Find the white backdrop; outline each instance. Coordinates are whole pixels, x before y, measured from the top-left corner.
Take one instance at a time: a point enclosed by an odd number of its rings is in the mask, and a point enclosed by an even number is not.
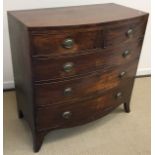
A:
[[[3,66],[3,88],[5,89],[14,87],[13,75],[12,66],[11,56],[10,47],[9,36],[8,32],[7,13],[5,13],[9,10],[17,10],[28,9],[43,8],[56,7],[65,6],[69,6],[84,5],[91,4],[110,3],[115,3],[130,7],[144,11],[149,12],[150,12],[150,0],[111,0],[113,1],[105,0],[66,0],[28,0],[24,1],[20,0],[5,0],[4,3],[4,30],[4,37],[3,41],[4,41],[3,45],[4,43]],[[146,34],[143,47],[137,74],[140,75],[150,74],[151,72],[151,62],[150,35],[150,18],[147,27]]]

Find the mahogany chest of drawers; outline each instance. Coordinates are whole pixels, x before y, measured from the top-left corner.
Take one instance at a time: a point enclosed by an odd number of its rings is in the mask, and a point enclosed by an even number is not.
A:
[[[8,17],[9,27],[13,64],[17,101],[18,112],[19,118],[25,117],[32,130],[34,145],[34,150],[36,153],[40,149],[44,136],[51,130],[62,128],[66,128],[84,124],[97,119],[107,114],[122,103],[126,112],[130,112],[129,104],[142,45],[148,18],[148,14],[137,10],[114,4],[102,4],[98,5],[93,5],[74,7],[70,7],[46,9],[27,10],[19,11],[8,11]]]

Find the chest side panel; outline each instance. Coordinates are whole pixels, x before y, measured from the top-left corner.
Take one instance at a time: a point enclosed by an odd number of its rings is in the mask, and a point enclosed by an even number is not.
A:
[[[23,113],[26,120],[28,120],[29,123],[32,129],[35,129],[34,109],[33,90],[32,79],[31,60],[29,42],[29,36],[27,28],[22,25],[22,24],[9,14],[8,13],[9,30],[10,36],[11,48],[13,64],[14,77],[16,92],[17,101],[18,107]]]

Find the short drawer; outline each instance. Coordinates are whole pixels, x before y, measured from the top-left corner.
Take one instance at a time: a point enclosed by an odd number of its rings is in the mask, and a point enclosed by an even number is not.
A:
[[[139,18],[131,19],[127,21],[123,22],[116,22],[112,24],[108,24],[108,28],[107,28],[105,33],[104,34],[104,48],[110,48],[112,46],[116,46],[122,44],[127,43],[133,40],[138,41],[143,40],[143,39],[145,32],[146,25],[147,21],[147,17],[141,17]]]
[[[92,96],[90,95],[97,95],[113,88],[117,88],[120,84],[124,83],[128,83],[132,82],[135,74],[137,65],[137,61],[136,61],[119,68],[113,68],[105,70],[100,70],[92,73],[86,76],[77,78],[73,78],[73,79],[56,82],[48,83],[39,83],[35,85],[35,90],[36,102],[36,106],[43,106],[50,105],[59,104],[70,101],[75,101],[79,100],[83,98],[88,98]]]
[[[101,96],[94,98],[90,100],[83,101],[71,103],[59,104],[42,108],[38,109],[37,112],[37,129],[40,130],[61,128],[72,127],[77,125],[81,125],[88,122],[95,120],[106,114],[110,110],[123,103],[128,103],[130,99],[132,85],[130,84],[131,85],[126,85],[122,87],[118,87],[107,92]]]
[[[34,57],[33,60],[33,66],[34,80],[37,81],[44,81],[52,79],[59,79],[68,78],[88,73],[102,68],[113,67],[126,64],[135,59],[139,57],[141,48],[141,43],[139,42],[132,42],[125,44],[104,50],[100,49],[96,50],[91,50],[89,53],[85,54],[75,55],[75,54],[68,56],[57,56],[59,55],[48,57]]]
[[[102,32],[101,30],[85,31],[77,31],[77,32],[71,29],[69,32],[63,32],[62,34],[58,34],[52,35],[47,33],[51,33],[49,32],[45,33],[47,34],[34,35],[32,36],[33,54],[36,55],[40,55],[44,54],[44,55],[48,54],[57,53],[74,53],[77,51],[85,50],[88,49],[103,48],[104,46],[104,41],[102,37]]]

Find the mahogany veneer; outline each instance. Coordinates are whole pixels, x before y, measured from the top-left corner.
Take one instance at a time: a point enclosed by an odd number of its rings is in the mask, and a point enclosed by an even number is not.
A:
[[[148,18],[148,14],[137,10],[114,4],[101,4],[99,5],[93,5],[72,7],[15,11],[8,11],[8,17],[12,56],[16,91],[18,112],[19,118],[24,117],[27,121],[32,129],[35,152],[39,151],[44,137],[50,130],[61,128],[66,128],[84,124],[97,119],[107,114],[121,104],[123,104],[126,112],[130,111],[129,105],[137,67],[143,41]]]

